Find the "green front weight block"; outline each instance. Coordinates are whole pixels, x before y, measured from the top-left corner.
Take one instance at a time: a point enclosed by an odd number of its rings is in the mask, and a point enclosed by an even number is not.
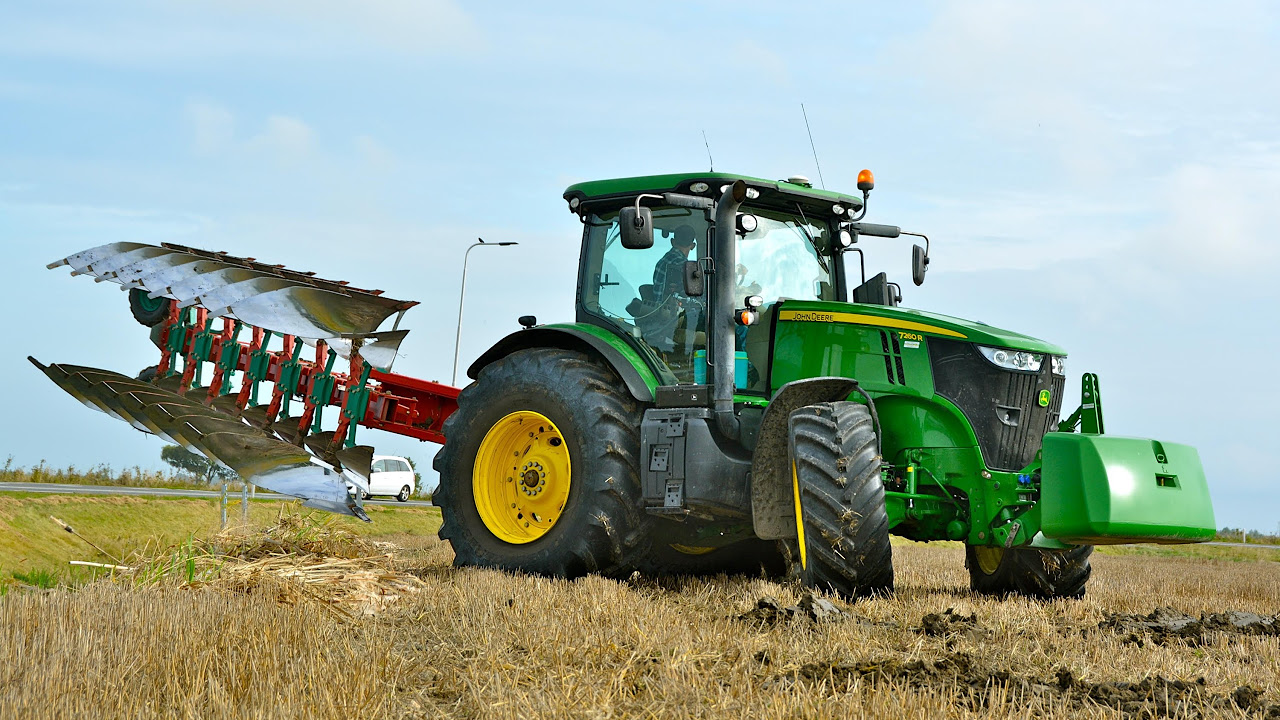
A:
[[[1070,544],[1179,543],[1201,542],[1212,539],[1217,528],[1205,476],[1197,451],[1189,446],[1139,438],[1067,433],[1047,433],[1043,441],[1041,499],[1043,536]]]

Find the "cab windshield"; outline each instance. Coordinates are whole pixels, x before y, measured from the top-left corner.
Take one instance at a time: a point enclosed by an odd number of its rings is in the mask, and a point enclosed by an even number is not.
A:
[[[829,247],[829,229],[826,225],[795,214],[766,209],[746,208],[742,211],[756,217],[755,230],[738,236],[735,302],[740,304],[746,296],[759,295],[769,304],[781,299],[834,300],[830,257],[821,254],[817,248]]]
[[[705,384],[707,344],[706,331],[707,296],[687,296],[684,284],[686,263],[707,255],[714,230],[703,212],[677,207],[653,207],[652,214],[655,233],[652,248],[630,249],[621,246],[617,211],[588,215],[579,300],[581,310],[634,339],[651,354],[655,369],[670,382]],[[761,208],[743,208],[743,213],[753,216],[756,225],[749,233],[737,235],[737,258],[733,307],[741,307],[748,296],[760,295],[768,305],[781,299],[834,300],[830,259],[816,249],[829,246],[829,227],[820,221],[807,220],[800,214]],[[741,390],[765,392],[764,364],[767,353],[749,352],[748,328],[739,326],[735,343],[738,352],[753,356],[739,380]]]

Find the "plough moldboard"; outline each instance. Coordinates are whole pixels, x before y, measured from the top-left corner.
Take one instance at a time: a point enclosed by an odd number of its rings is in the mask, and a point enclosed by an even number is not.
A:
[[[303,499],[309,506],[368,519],[356,496],[347,494],[346,480],[367,491],[373,447],[355,444],[359,424],[442,444],[442,421],[456,409],[457,388],[389,372],[406,331],[398,328],[404,312],[418,303],[387,298],[378,290],[366,290],[247,258],[171,244],[153,245],[121,242],[94,247],[50,264],[50,269],[68,265],[73,273],[120,285],[140,302],[158,308],[151,335],[161,352],[158,363],[135,378],[96,368],[31,361],[57,385],[87,406],[129,423],[135,428],[183,446],[225,466],[255,485]],[[338,408],[336,427],[324,431],[322,421],[326,406]],[[379,332],[378,328],[396,314],[392,330]],[[346,359],[346,373],[334,369],[339,358]],[[273,384],[269,396],[260,393],[263,382]],[[203,384],[206,365],[213,366],[207,386]]]

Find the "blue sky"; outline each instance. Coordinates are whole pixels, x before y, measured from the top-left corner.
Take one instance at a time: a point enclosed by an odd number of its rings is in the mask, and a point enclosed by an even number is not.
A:
[[[902,9],[884,4],[645,3],[638,5],[302,0],[77,3],[54,1],[0,4],[0,229],[9,335],[0,368],[12,395],[0,420],[1,452],[19,464],[159,466],[160,443],[76,404],[26,365],[25,355],[133,372],[156,361],[118,289],[43,269],[46,262],[109,241],[176,242],[257,257],[424,302],[405,319],[412,331],[395,369],[432,380],[450,377],[462,252],[476,236],[520,245],[472,253],[461,353],[466,364],[530,313],[545,321],[571,318],[579,226],[559,195],[578,180],[700,169],[706,167],[705,129],[717,169],[778,178],[800,173],[817,178],[799,106],[805,104],[828,187],[852,190],[858,169],[872,167],[878,180],[868,219],[927,233],[934,241],[929,282],[907,288],[905,304],[983,321],[1049,339],[1070,349],[1068,405],[1077,399],[1080,372],[1100,373],[1109,432],[1195,444],[1210,476],[1219,523],[1275,531],[1280,523],[1277,356],[1280,195],[1280,22],[1269,3],[933,2]],[[884,241],[870,261],[904,281],[909,276],[909,244]],[[368,431],[380,451],[409,454],[425,469],[437,447]]]

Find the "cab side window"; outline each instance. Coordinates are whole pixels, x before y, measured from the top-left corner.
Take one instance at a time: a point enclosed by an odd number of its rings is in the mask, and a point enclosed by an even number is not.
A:
[[[638,339],[649,350],[660,365],[682,383],[700,382],[698,368],[705,368],[706,340],[703,298],[686,296],[684,292],[684,263],[697,258],[700,249],[708,241],[709,225],[702,212],[681,208],[653,208],[654,246],[643,250],[627,249],[621,245],[616,212],[589,216],[587,271],[583,285],[583,305],[588,312],[607,321],[622,333]]]

